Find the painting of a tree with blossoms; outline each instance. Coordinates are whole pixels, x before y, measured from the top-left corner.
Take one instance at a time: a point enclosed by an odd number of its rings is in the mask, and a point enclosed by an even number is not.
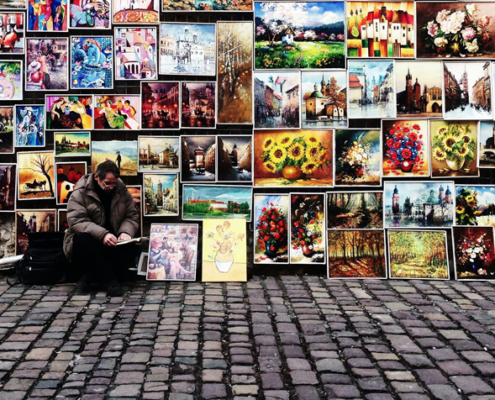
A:
[[[345,68],[345,51],[344,2],[278,2],[255,2],[255,69],[296,69]]]

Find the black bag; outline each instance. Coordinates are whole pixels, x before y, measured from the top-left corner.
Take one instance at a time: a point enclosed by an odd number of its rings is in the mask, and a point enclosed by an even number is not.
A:
[[[15,267],[20,283],[31,285],[40,285],[61,283],[65,281],[65,275],[68,268],[68,262],[63,251],[63,246],[64,232],[39,232],[28,234],[29,246],[22,259],[18,261]]]

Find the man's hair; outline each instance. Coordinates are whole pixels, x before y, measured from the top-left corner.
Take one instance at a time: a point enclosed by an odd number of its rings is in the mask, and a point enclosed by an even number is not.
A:
[[[114,162],[110,160],[106,160],[106,161],[100,163],[97,167],[96,171],[95,171],[100,179],[104,179],[108,173],[114,174],[115,178],[119,178],[120,176],[120,171],[115,162]]]

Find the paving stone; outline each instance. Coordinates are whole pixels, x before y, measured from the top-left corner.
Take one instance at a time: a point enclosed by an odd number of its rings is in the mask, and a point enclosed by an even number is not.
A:
[[[299,371],[294,371],[290,372],[290,375],[292,379],[292,383],[295,385],[314,385],[318,384],[318,381],[314,372],[312,371],[307,371],[297,370]]]
[[[459,394],[456,389],[455,389],[451,386],[447,385],[435,384],[430,384],[432,385],[427,385],[429,390],[430,390],[435,397],[441,400],[455,400],[459,399],[460,400],[462,398]]]
[[[459,387],[465,394],[482,394],[495,393],[495,390],[492,388],[480,378],[475,376],[454,376],[450,378],[458,388]]]

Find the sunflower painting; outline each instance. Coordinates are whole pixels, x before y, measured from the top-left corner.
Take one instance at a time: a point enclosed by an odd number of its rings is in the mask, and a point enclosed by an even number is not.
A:
[[[478,151],[477,138],[478,125],[476,121],[454,121],[430,120],[430,127],[431,149],[432,178],[456,177],[460,178],[479,177],[479,170],[477,166],[477,155]]]
[[[255,131],[254,138],[254,185],[260,187],[333,187],[333,131],[329,130],[316,131],[298,130],[285,131],[280,129],[275,131]]]

